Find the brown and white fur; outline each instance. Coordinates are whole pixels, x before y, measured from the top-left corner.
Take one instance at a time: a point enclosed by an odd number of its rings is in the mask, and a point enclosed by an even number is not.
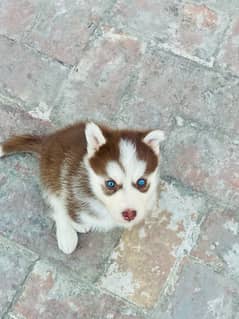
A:
[[[45,136],[25,135],[12,137],[0,145],[0,157],[18,152],[28,152],[38,154],[40,159],[40,171],[44,194],[52,209],[52,217],[56,224],[56,233],[59,248],[66,254],[72,253],[76,248],[78,240],[77,232],[84,233],[91,230],[108,231],[115,227],[122,227],[129,228],[143,220],[147,213],[151,211],[155,204],[158,184],[159,150],[159,144],[165,137],[161,130],[146,131],[114,130],[98,125],[92,122],[88,123],[81,122]],[[115,181],[115,187],[109,189],[106,182],[110,180]],[[139,179],[143,179],[144,186],[137,184]]]

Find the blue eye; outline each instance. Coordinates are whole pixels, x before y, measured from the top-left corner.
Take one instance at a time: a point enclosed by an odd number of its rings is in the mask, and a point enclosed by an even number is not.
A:
[[[141,178],[137,180],[137,185],[138,187],[142,187],[146,186],[146,182],[147,183],[145,179],[143,178]]]
[[[116,182],[113,180],[109,180],[105,182],[107,188],[110,189],[114,189],[116,185]]]

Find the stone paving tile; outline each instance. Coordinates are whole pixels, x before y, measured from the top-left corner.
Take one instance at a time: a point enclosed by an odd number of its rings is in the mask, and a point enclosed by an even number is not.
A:
[[[191,126],[178,127],[173,131],[164,146],[162,165],[162,172],[163,176],[172,176],[182,181],[182,182],[196,190],[205,192],[210,196],[222,201],[227,205],[235,207],[239,205],[239,187],[238,178],[239,162],[238,164],[239,152],[238,145],[233,143],[229,137],[211,134],[205,131],[201,131]]]
[[[38,118],[35,118],[28,113],[18,105],[14,104],[5,103],[0,101],[0,140],[1,142],[5,139],[12,135],[21,134],[28,134],[26,133],[35,134],[43,134],[50,133],[53,129],[53,127],[49,121],[45,121]]]
[[[162,193],[159,202],[159,208],[154,211],[151,217],[146,220],[144,224],[138,226],[129,231],[124,232],[118,245],[115,249],[111,257],[111,263],[107,271],[101,281],[101,285],[106,289],[121,297],[130,301],[141,307],[150,308],[154,306],[164,289],[170,273],[175,266],[176,262],[179,263],[183,258],[192,248],[196,241],[198,235],[200,215],[204,212],[205,206],[204,200],[199,197],[181,192],[173,185],[168,184]]]
[[[161,309],[157,309],[151,319],[179,319],[177,318],[189,319],[193,318],[198,319],[238,319],[239,309],[239,286],[232,281],[226,279],[206,266],[197,264],[190,263],[185,266],[176,287],[175,293],[169,301],[167,310],[161,312]]]
[[[239,270],[238,266],[239,262],[239,217],[237,211],[223,210],[218,209],[211,212],[206,219],[202,226],[197,246],[192,250],[192,255],[211,265],[216,269],[220,270],[224,270],[225,275],[230,277],[239,282]]]
[[[37,256],[33,253],[27,250],[22,248],[14,243],[0,236],[0,292],[0,318],[6,312],[18,290],[21,286],[29,272],[30,268],[37,259]]]
[[[229,19],[220,11],[213,10],[204,3],[199,4],[188,1],[167,0],[161,1],[143,1],[133,0],[135,1],[118,0],[112,11],[109,19],[110,23],[120,30],[137,36],[142,39],[147,40],[153,39],[165,48],[173,51],[178,54],[189,57],[195,60],[200,60],[208,65],[212,65],[213,57],[221,40],[222,35],[228,24]]]
[[[170,131],[175,122],[175,117],[180,116],[186,119],[196,121],[208,126],[222,130],[229,134],[235,134],[239,133],[239,110],[238,106],[239,92],[239,84],[238,80],[233,80],[229,78],[225,78],[219,74],[201,67],[182,58],[170,56],[160,51],[154,46],[150,46],[146,51],[141,62],[139,63],[138,72],[133,83],[122,101],[122,107],[119,116],[121,126],[144,127],[160,127]]]
[[[22,154],[4,158],[0,160],[0,224],[0,232],[20,243],[27,246],[33,242],[36,244],[46,233],[50,231],[52,225],[43,213],[45,207],[39,193],[38,178],[37,180],[38,170],[37,160],[29,155]],[[50,123],[33,118],[17,106],[11,106],[4,104],[0,104],[0,142],[13,134],[34,133],[42,133],[51,129]]]
[[[223,66],[226,69],[230,71],[234,74],[238,76],[239,76],[239,43],[238,39],[239,27],[239,20],[238,15],[236,15],[233,20],[225,41],[223,45],[217,60],[218,64]]]
[[[19,0],[10,0],[12,1],[5,0],[1,0],[0,5],[0,34],[5,35],[13,39],[21,39],[24,33],[29,30],[32,26],[37,15],[37,11],[39,8],[39,1]]]
[[[139,43],[134,37],[126,36],[116,33],[112,30],[107,28],[103,30],[103,36],[94,43],[92,47],[87,51],[77,67],[72,71],[68,82],[66,82],[61,95],[56,106],[53,111],[51,119],[56,123],[65,124],[70,122],[89,118],[105,122],[112,122],[115,115],[118,110],[121,97],[129,84],[131,75],[145,47]]]
[[[111,6],[112,0],[100,1],[101,0],[94,1],[96,0],[81,1],[52,1],[45,9],[27,38],[27,43],[50,56],[61,61],[73,65],[78,63],[82,56],[82,52],[95,28],[105,11]]]
[[[68,274],[58,270],[50,264],[38,262],[34,268],[33,271],[25,283],[22,294],[14,306],[10,313],[10,318],[25,319],[56,319],[97,319],[101,318],[108,319],[125,319],[142,318],[140,314],[135,310],[124,303],[104,293],[91,288],[87,288],[79,284],[78,280],[72,277]]]
[[[65,67],[58,63],[48,61],[32,50],[4,37],[0,37],[0,55],[1,59],[0,70],[0,92],[8,93],[11,97],[15,97],[27,103],[27,109],[31,110],[34,104],[35,107],[41,104],[51,105],[56,96],[63,79],[67,76],[68,71]]]
[[[95,282],[105,270],[106,264],[109,257],[116,244],[119,240],[120,232],[116,231],[104,233],[97,233],[81,234],[79,237],[79,244],[75,252],[70,255],[65,255],[58,249],[54,230],[45,235],[45,237],[39,238],[37,245],[33,243],[28,245],[31,249],[39,253],[43,258],[47,258],[56,265],[63,265],[67,267],[77,275],[80,281],[86,281]]]
[[[194,3],[203,4],[203,3],[211,8],[213,8],[222,12],[224,12],[228,14],[228,15],[232,15],[238,12],[239,12],[239,4],[237,0],[229,0],[231,1],[225,0],[193,0]]]

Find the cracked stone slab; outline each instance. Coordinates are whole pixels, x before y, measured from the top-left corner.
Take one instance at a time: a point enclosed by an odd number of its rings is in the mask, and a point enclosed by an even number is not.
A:
[[[233,20],[229,29],[217,59],[217,64],[218,62],[219,68],[221,66],[225,69],[238,76],[239,74],[239,57],[238,53],[239,49],[238,39],[239,27],[239,20],[238,15],[237,15],[233,17]]]
[[[36,159],[32,156],[25,154],[11,156],[0,159],[0,233],[1,233],[19,243],[28,247],[34,244],[37,245],[38,241],[42,238],[50,231],[52,224],[44,212],[46,208],[40,195],[38,175],[38,164]],[[11,135],[16,134],[21,134],[30,133],[41,134],[52,129],[52,127],[49,122],[44,121],[32,118],[29,114],[16,105],[12,106],[5,104],[0,104],[0,141],[4,140]]]
[[[16,244],[1,236],[0,237],[0,294],[0,317],[2,317],[12,303],[13,299],[17,292],[21,287],[32,266],[38,257],[34,253],[23,248]]]
[[[25,40],[27,43],[48,55],[67,64],[73,65],[77,64],[82,57],[84,52],[83,51],[100,20],[107,9],[111,7],[112,0],[102,1],[97,0],[81,1],[72,1],[53,1],[47,4],[31,30]]]
[[[166,130],[170,132],[175,123],[177,116],[181,116],[185,120],[198,122],[212,129],[216,129],[221,130],[236,137],[239,132],[239,110],[238,106],[239,92],[239,84],[238,79],[226,78],[221,75],[182,58],[170,55],[158,50],[157,46],[152,45],[148,47],[139,64],[137,74],[135,74],[134,81],[128,89],[126,94],[122,100],[122,109],[119,115],[122,125],[142,128],[143,127],[158,127]],[[203,78],[203,82],[198,80]]]
[[[50,122],[46,120],[43,120],[38,117],[34,117],[18,105],[11,103],[12,104],[0,102],[0,143],[9,137],[9,136],[19,134],[43,134],[50,133],[54,128]]]
[[[92,319],[104,318],[107,319],[142,319],[141,315],[132,307],[121,301],[100,291],[81,285],[78,280],[66,272],[58,269],[48,263],[38,262],[24,285],[21,295],[9,314],[9,318],[22,319],[51,319],[55,318],[60,319],[73,319],[77,318]]]
[[[172,131],[164,146],[162,165],[162,176],[172,176],[180,180],[185,184],[191,187],[195,190],[205,192],[214,198],[216,198],[233,207],[239,206],[239,189],[238,176],[239,164],[238,160],[239,156],[239,151],[238,147],[229,137],[222,135],[210,133],[201,130],[189,124],[188,126],[180,127]]]
[[[197,245],[192,251],[192,255],[200,259],[204,262],[212,265],[216,269],[223,270],[226,275],[239,282],[239,270],[238,266],[239,262],[239,220],[237,211],[227,209],[223,210],[219,209],[215,209],[210,212],[202,225],[200,234]]]
[[[8,39],[4,37],[0,37],[0,54],[1,58],[0,73],[0,92],[11,97],[14,97],[20,100],[25,106],[28,111],[42,103],[49,105],[54,101],[62,82],[67,76],[69,70],[59,63],[50,61],[30,48]]]
[[[229,21],[228,17],[224,13],[211,8],[205,2],[201,3],[196,3],[192,1],[179,1],[175,0],[153,1],[135,1],[118,0],[115,5],[109,17],[109,23],[126,33],[132,34],[144,40],[152,40],[158,43],[160,46],[177,54],[187,57],[200,63],[212,66],[215,53],[221,41],[221,38],[227,26]]]
[[[93,43],[91,47],[87,50],[76,68],[72,70],[68,80],[62,89],[62,93],[58,100],[54,109],[53,109],[51,118],[54,123],[64,124],[78,120],[94,119],[95,120],[108,123],[114,123],[114,118],[119,108],[121,97],[127,88],[129,84],[131,76],[144,50],[144,46],[134,37],[127,37],[110,29],[105,28],[101,37]]]
[[[190,195],[178,190],[176,186],[172,184],[167,184],[162,192],[159,202],[159,206],[145,222],[129,231],[124,232],[118,245],[115,249],[111,257],[111,263],[100,283],[104,288],[115,294],[132,302],[141,307],[150,308],[154,306],[163,292],[169,279],[170,273],[176,270],[183,259],[191,250],[195,243],[199,234],[199,224],[200,216],[205,208],[204,200],[196,195]]]
[[[189,319],[193,318],[198,319],[204,318],[205,319],[238,319],[239,307],[239,292],[238,285],[215,272],[210,268],[204,265],[195,264],[188,262],[184,267],[176,287],[174,295],[169,299],[167,307],[164,305],[165,310],[159,307],[155,311],[151,319]]]
[[[38,7],[39,2],[35,0],[36,1],[22,0],[12,0],[10,1],[6,0],[1,0],[0,5],[0,34],[19,40],[23,37],[24,33],[31,29],[36,17],[39,6]]]
[[[239,4],[237,0],[229,0],[231,1],[225,0],[207,0],[203,1],[199,0],[193,1],[197,3],[197,2],[202,4],[203,3],[209,6],[210,6],[210,8],[218,10],[219,12],[223,12],[226,13],[231,16],[239,12]]]

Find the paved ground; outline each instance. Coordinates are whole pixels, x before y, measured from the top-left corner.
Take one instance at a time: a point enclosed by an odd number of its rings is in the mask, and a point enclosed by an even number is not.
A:
[[[131,0],[67,0],[0,0],[0,140],[13,133],[34,132],[47,132],[76,120],[88,118],[106,122],[113,126],[160,127],[166,131],[167,139],[162,147],[162,159],[161,170],[163,189],[160,196],[158,210],[143,224],[131,232],[81,235],[80,246],[72,256],[66,256],[58,251],[52,222],[47,217],[47,210],[40,195],[36,160],[27,155],[0,160],[0,317],[20,319],[82,318],[91,319],[239,319],[239,106],[239,0]]]

